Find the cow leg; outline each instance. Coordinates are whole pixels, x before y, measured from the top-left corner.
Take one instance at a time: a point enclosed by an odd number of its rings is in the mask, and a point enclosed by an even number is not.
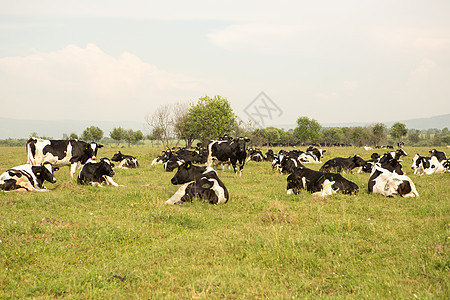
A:
[[[123,185],[119,185],[111,178],[113,177],[107,176],[105,174],[104,178],[107,184],[114,186],[121,186]]]
[[[77,164],[79,163],[72,163],[70,166],[70,175],[72,179],[74,175],[75,171],[76,173]]]
[[[190,183],[191,185],[192,183],[193,182],[189,182],[184,184],[175,192],[175,194],[164,203],[169,204],[175,204],[181,202],[183,197],[186,195],[186,189]]]

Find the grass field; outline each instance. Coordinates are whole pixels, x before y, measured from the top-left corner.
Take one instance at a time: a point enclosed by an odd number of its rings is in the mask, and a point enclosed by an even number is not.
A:
[[[286,195],[286,175],[277,174],[268,162],[260,163],[250,162],[245,166],[242,178],[237,178],[231,170],[217,171],[231,194],[228,204],[214,206],[200,201],[173,206],[164,203],[178,188],[169,182],[174,173],[165,173],[161,165],[151,166],[151,161],[162,149],[147,147],[127,148],[101,148],[98,157],[111,157],[117,150],[137,156],[142,168],[131,170],[116,170],[115,181],[126,186],[97,188],[77,185],[66,166],[56,172],[57,184],[46,184],[50,191],[45,193],[0,193],[0,298],[32,297],[37,298],[211,298],[215,299],[335,297],[344,298],[434,298],[449,299],[450,271],[449,249],[450,235],[450,174],[423,176],[412,175],[411,160],[415,153],[428,154],[428,148],[405,148],[409,155],[403,162],[404,169],[414,182],[420,198],[387,198],[366,193],[369,174],[343,174],[360,186],[360,192],[357,196],[334,195],[323,199],[304,192],[298,195]],[[25,147],[11,147],[0,150],[0,173],[26,161]],[[359,154],[367,160],[371,153],[358,148],[328,148],[324,161],[334,157]],[[308,165],[315,170],[319,165]]]

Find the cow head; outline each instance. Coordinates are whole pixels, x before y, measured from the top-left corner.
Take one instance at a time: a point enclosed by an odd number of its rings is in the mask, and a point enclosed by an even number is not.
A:
[[[85,157],[85,161],[82,161],[82,163],[85,163],[87,160],[92,159],[90,160],[95,160],[97,155],[98,149],[103,147],[103,145],[92,142],[93,143],[86,143],[85,146],[84,151]]]
[[[52,165],[49,163],[44,163],[43,165],[39,166],[33,166],[32,168],[33,172],[36,176],[38,178],[44,181],[44,180],[49,182],[54,183],[56,182],[56,179],[53,174],[53,170],[58,170],[58,168],[53,169]]]
[[[195,179],[194,178],[195,169],[200,167],[194,166],[193,166],[191,162],[187,161],[179,166],[176,174],[175,174],[171,180],[171,183],[175,185],[179,184],[183,184],[191,181]]]
[[[107,158],[102,158],[99,163],[99,172],[103,175],[111,176],[112,177],[115,173],[112,168],[114,167],[114,164]]]
[[[395,153],[395,158],[398,159],[402,156],[407,156],[407,153],[402,149],[398,149]]]
[[[295,172],[294,172],[287,177],[287,184],[286,193],[289,195],[294,194],[298,194],[300,190],[304,188],[304,184],[300,175]]]
[[[353,162],[354,162],[356,167],[360,167],[365,165],[366,161],[359,156],[360,155],[355,155],[353,158]]]
[[[237,148],[239,152],[243,152],[246,151],[246,143],[251,141],[250,140],[250,139],[246,137],[239,137],[233,140],[237,144]]]
[[[123,160],[123,155],[119,150],[118,152],[114,154],[114,156],[110,159],[113,161],[114,161],[118,162]]]

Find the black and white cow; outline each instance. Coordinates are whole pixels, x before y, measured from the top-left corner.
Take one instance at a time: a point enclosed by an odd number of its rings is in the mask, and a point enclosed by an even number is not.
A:
[[[433,156],[436,157],[439,162],[441,162],[448,159],[447,158],[447,157],[445,152],[442,152],[435,149],[430,150],[429,153],[431,154],[432,158]]]
[[[321,163],[321,158],[323,158],[323,154],[327,151],[325,150],[320,149],[310,146],[306,149],[306,152],[300,154],[298,158],[302,163]]]
[[[248,154],[247,161],[250,161],[261,162],[265,160],[265,158],[261,150],[254,148],[249,148],[248,150]]]
[[[275,157],[275,155],[272,149],[269,149],[266,153],[264,159],[266,161],[268,161],[273,162],[273,161]]]
[[[44,184],[44,180],[55,184],[56,180],[53,174],[53,171],[59,168],[53,168],[50,163],[45,163],[40,166],[34,166],[30,164],[26,164],[14,167],[8,170],[0,175],[0,189],[6,191],[11,191],[15,190],[20,191],[47,191],[47,190]]]
[[[368,189],[369,193],[376,193],[380,194],[384,196],[391,197],[398,195],[405,198],[412,197],[418,197],[419,195],[412,180],[408,176],[404,175],[400,175],[394,172],[392,172],[383,168],[377,164],[374,167],[370,176],[368,184]]]
[[[208,145],[208,153],[207,166],[211,167],[220,163],[228,163],[232,165],[235,173],[238,174],[237,165],[239,168],[239,176],[243,175],[242,174],[242,170],[244,166],[247,155],[246,150],[246,143],[251,141],[249,138],[239,137],[232,140],[215,141],[211,141]]]
[[[229,199],[228,191],[222,181],[218,177],[217,173],[213,168],[204,166],[194,166],[191,162],[187,162],[178,167],[178,171],[171,180],[171,183],[175,185],[182,184],[182,185],[172,197],[165,202],[168,204],[175,204],[181,202],[192,201],[192,199],[196,197],[207,201],[212,204],[217,204],[226,203]]]
[[[56,167],[65,166],[70,166],[70,174],[72,178],[77,167],[84,164],[89,160],[95,160],[99,148],[104,146],[96,143],[88,143],[76,140],[47,140],[34,138],[30,138],[27,143],[27,164],[37,165],[41,165],[46,162],[48,162]]]
[[[322,172],[309,169],[305,167],[300,167],[287,177],[287,188],[286,190],[287,194],[297,194],[300,190],[304,189],[312,193],[319,193],[323,196],[338,192],[339,191],[345,194],[355,194],[360,190],[356,183],[346,179],[339,174],[335,173]],[[328,183],[324,182],[328,179]]]
[[[101,187],[104,185],[120,186],[111,178],[115,173],[113,170],[114,164],[107,158],[103,158],[98,162],[94,162],[96,161],[86,163],[82,168],[79,174],[77,179],[77,183],[83,185],[89,185]]]
[[[417,153],[413,158],[413,162],[411,168],[414,170],[414,174],[421,174],[419,175],[427,174],[425,175],[440,174],[446,172],[446,167],[440,162],[436,156],[427,157],[421,156]],[[445,162],[446,160],[442,161]]]
[[[289,174],[295,171],[297,168],[302,167],[303,167],[302,163],[298,159],[294,158],[290,158],[289,156],[283,156],[279,165],[279,171],[283,174]]]
[[[136,158],[130,155],[125,155],[118,151],[118,152],[114,154],[115,155],[111,158],[111,162],[112,161],[120,163],[115,167],[119,168],[123,168],[125,169],[132,168],[138,168],[139,166],[139,164]]]
[[[357,167],[361,167],[365,165],[366,163],[367,162],[358,155],[354,155],[356,156],[345,158],[337,157],[329,160],[321,167],[319,171],[324,172],[352,172],[353,169]]]
[[[207,152],[206,154],[204,150],[203,152],[203,148],[198,148],[200,149],[194,151],[183,148],[176,151],[175,154],[180,160],[186,161],[190,161],[194,163],[200,163],[198,164],[206,163],[207,157]]]
[[[185,160],[181,159],[176,155],[172,155],[169,160],[166,161],[163,165],[165,171],[167,172],[171,172],[177,168],[185,162]]]
[[[407,156],[407,153],[402,149],[398,149],[398,150],[390,152],[387,152],[384,156],[384,157],[393,158],[397,160],[401,160],[399,159],[403,156]],[[384,158],[382,157],[381,157],[380,160]]]

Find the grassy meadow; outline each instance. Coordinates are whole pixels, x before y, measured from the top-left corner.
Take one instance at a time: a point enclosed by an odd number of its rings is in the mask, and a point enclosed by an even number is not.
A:
[[[269,162],[246,164],[242,178],[235,177],[233,170],[217,171],[230,193],[229,203],[222,205],[212,205],[199,201],[173,206],[164,203],[179,188],[169,183],[174,173],[164,172],[161,165],[151,166],[151,162],[162,149],[143,146],[127,148],[101,148],[98,157],[111,157],[118,150],[137,157],[142,167],[134,170],[116,170],[115,181],[126,186],[98,188],[78,185],[69,175],[69,168],[65,167],[54,173],[58,181],[54,184],[46,183],[50,191],[43,193],[0,192],[0,298],[139,298],[148,299],[225,298],[229,299],[256,298],[278,299],[319,297],[358,298],[449,298],[450,272],[449,244],[450,240],[450,174],[420,176],[411,174],[411,160],[415,153],[428,154],[429,148],[404,148],[409,155],[403,162],[404,171],[414,180],[420,198],[387,198],[367,193],[368,174],[343,174],[360,186],[360,193],[355,196],[336,194],[323,199],[304,192],[298,195],[286,195],[286,176],[273,171]],[[25,146],[0,148],[0,172],[26,162],[26,153]],[[332,157],[359,154],[367,160],[372,152],[357,148],[326,148],[324,162]],[[322,164],[310,165],[314,169],[319,169]]]

